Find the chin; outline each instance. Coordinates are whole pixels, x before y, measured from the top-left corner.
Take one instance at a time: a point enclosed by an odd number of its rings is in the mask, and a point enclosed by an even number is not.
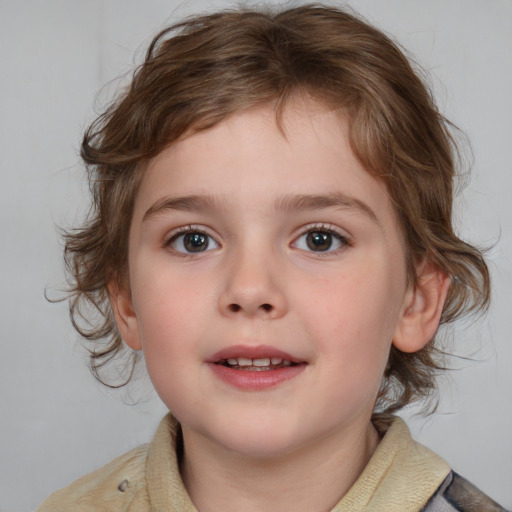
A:
[[[254,459],[269,460],[284,457],[294,452],[301,443],[295,443],[288,439],[274,438],[267,436],[262,437],[262,435],[248,439],[247,437],[237,440],[230,439],[224,446],[226,449],[243,457]]]
[[[304,432],[300,425],[284,425],[272,420],[261,422],[261,420],[252,422],[232,422],[224,429],[210,429],[205,434],[214,443],[226,450],[244,457],[255,459],[273,459],[289,455],[308,442],[304,437]]]

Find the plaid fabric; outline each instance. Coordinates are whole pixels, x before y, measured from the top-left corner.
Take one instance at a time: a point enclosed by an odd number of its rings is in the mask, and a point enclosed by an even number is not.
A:
[[[421,512],[507,512],[506,510],[465,479],[452,470]]]

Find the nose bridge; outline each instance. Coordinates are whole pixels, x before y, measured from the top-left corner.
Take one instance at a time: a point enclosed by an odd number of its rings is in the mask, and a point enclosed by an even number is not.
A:
[[[240,244],[233,252],[227,263],[225,286],[221,294],[219,305],[223,313],[228,314],[236,313],[250,315],[258,315],[275,317],[284,314],[286,307],[286,301],[280,277],[281,267],[279,258],[272,246],[256,236],[252,241],[247,240]]]

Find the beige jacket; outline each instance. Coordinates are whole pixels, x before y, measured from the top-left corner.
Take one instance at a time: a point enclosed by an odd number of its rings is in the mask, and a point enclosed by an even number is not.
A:
[[[184,487],[179,473],[175,447],[177,424],[171,416],[167,415],[160,424],[151,444],[141,446],[116,459],[97,471],[83,477],[67,487],[51,495],[36,512],[197,512]],[[373,511],[378,512],[419,512],[450,472],[450,468],[446,462],[427,448],[412,440],[408,427],[401,419],[395,418],[363,473],[331,512]]]

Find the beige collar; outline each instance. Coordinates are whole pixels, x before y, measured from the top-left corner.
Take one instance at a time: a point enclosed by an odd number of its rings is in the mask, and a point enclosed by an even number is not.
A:
[[[401,418],[396,417],[387,431],[363,473],[331,512],[354,512],[358,511],[393,512],[410,512],[419,511],[425,504],[449,473],[450,469],[445,461],[430,450],[412,439],[408,428]],[[165,510],[171,512],[197,512],[181,480],[176,454],[173,448],[176,444],[178,425],[171,415],[167,415],[160,424],[149,449],[146,470],[149,497],[153,511]]]
[[[443,459],[426,447],[414,441],[406,424],[401,418],[396,417],[387,431],[363,472],[346,494],[334,508],[331,512],[352,512],[356,511],[393,512],[413,512],[421,509],[450,472],[450,467]]]

